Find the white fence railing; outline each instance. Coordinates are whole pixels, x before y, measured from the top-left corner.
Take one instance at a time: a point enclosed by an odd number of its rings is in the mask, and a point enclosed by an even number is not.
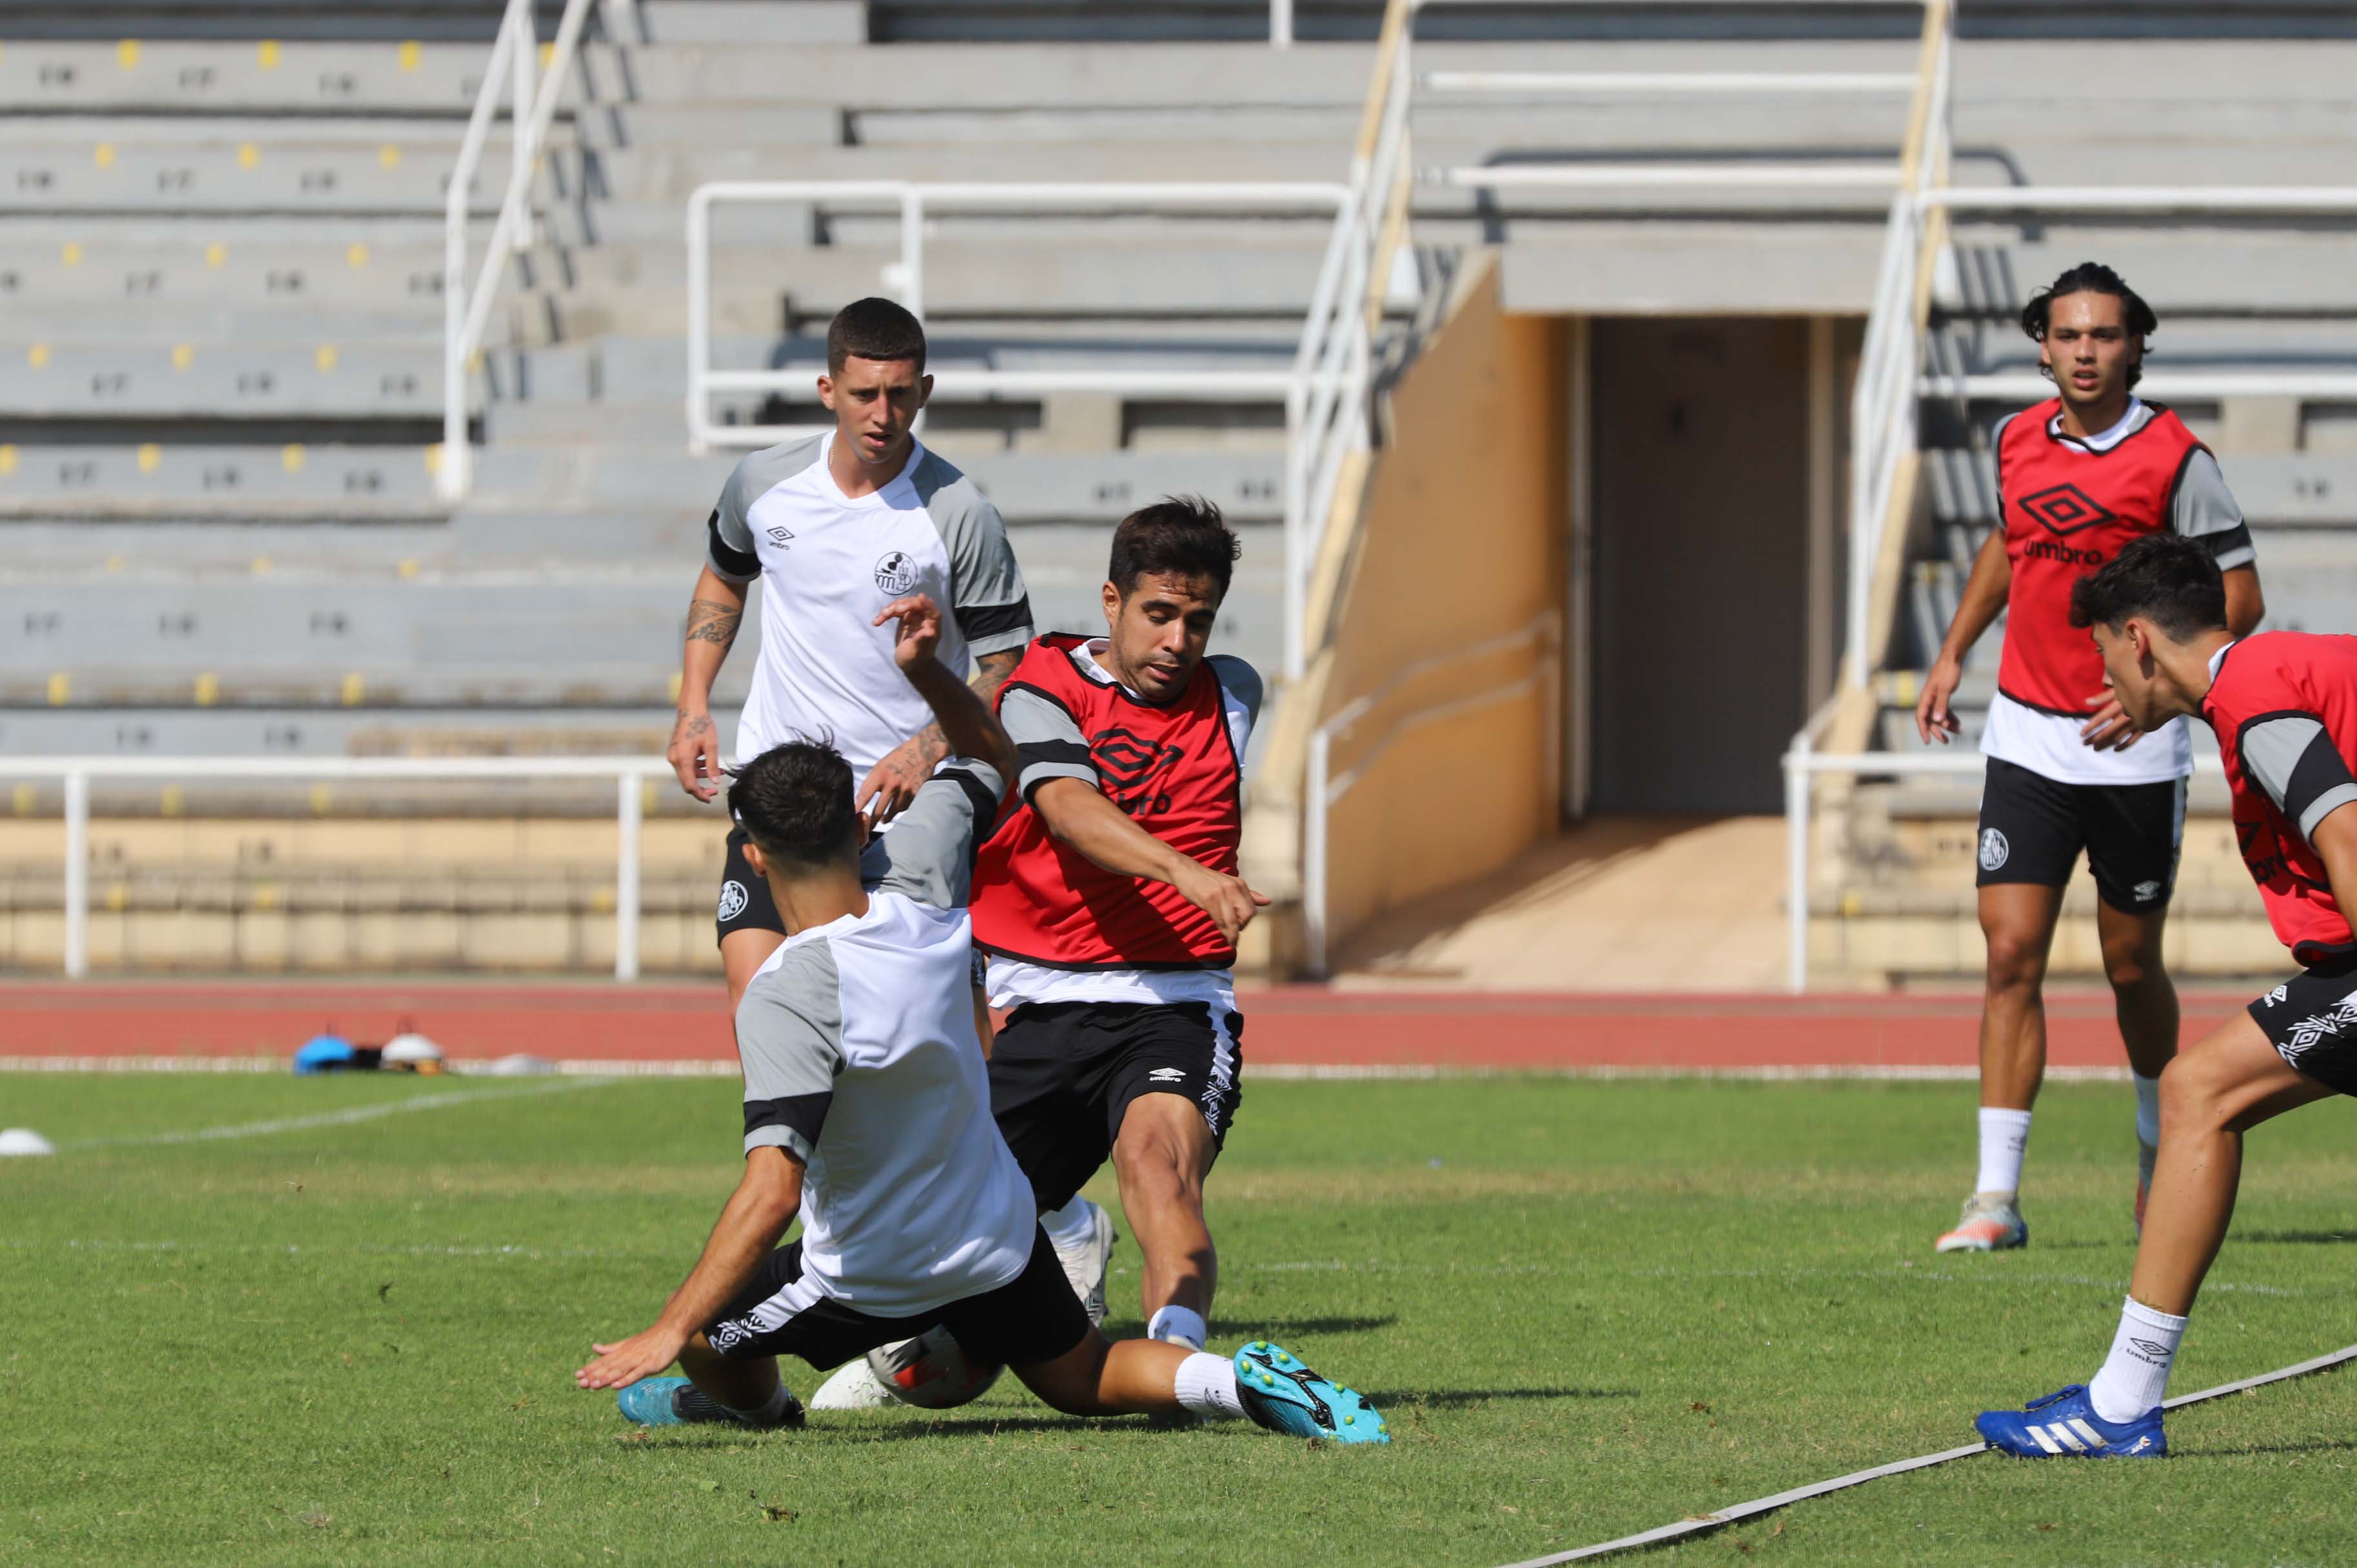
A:
[[[1415,728],[1536,693],[1543,693],[1543,757],[1561,755],[1555,731],[1560,720],[1560,616],[1549,609],[1512,632],[1411,663],[1392,674],[1380,687],[1351,702],[1318,726],[1309,738],[1303,806],[1303,902],[1306,970],[1312,978],[1326,978],[1329,958],[1329,876],[1330,812],[1402,735]],[[1450,666],[1501,655],[1525,646],[1535,651],[1531,671],[1514,680],[1431,703],[1394,718],[1339,777],[1331,771],[1334,743],[1360,727],[1405,686]]]
[[[640,972],[642,792],[645,781],[674,779],[674,769],[662,757],[568,757],[382,758],[324,756],[199,757],[0,757],[0,777],[61,779],[64,809],[64,973],[81,979],[89,970],[89,862],[90,787],[92,779],[247,780],[370,780],[390,782],[436,782],[613,779],[617,787],[617,839],[615,907],[615,978],[634,981]]]
[[[445,196],[443,440],[435,476],[438,496],[448,503],[464,499],[472,485],[472,461],[468,403],[468,377],[510,260],[533,243],[532,184],[592,0],[568,0],[543,65],[532,0],[509,0]],[[469,284],[468,234],[470,187],[481,164],[491,124],[503,95],[509,98],[512,130],[508,181],[479,270]]]
[[[1787,845],[1786,903],[1788,928],[1788,990],[1798,994],[1808,989],[1813,795],[1813,780],[1826,774],[1857,777],[1935,776],[1979,778],[1987,765],[1978,751],[1960,743],[1938,751],[1828,754],[1813,750],[1814,736],[1821,731],[1830,705],[1798,734],[1782,759],[1785,782]],[[2209,776],[2222,771],[2215,756],[2196,751],[2194,772]]]
[[[1063,212],[1219,214],[1246,212],[1331,214],[1333,224],[1292,363],[1284,370],[1239,371],[1082,366],[1018,370],[943,367],[934,372],[936,399],[985,399],[1081,392],[1218,402],[1283,402],[1289,435],[1284,496],[1285,674],[1297,679],[1304,666],[1302,626],[1308,570],[1333,500],[1343,453],[1367,441],[1366,397],[1375,323],[1340,306],[1361,291],[1361,196],[1354,186],[1308,182],[929,184],[894,181],[727,181],[699,186],[687,203],[687,419],[692,450],[768,445],[830,427],[825,424],[735,424],[714,419],[711,400],[723,392],[811,396],[817,365],[721,371],[712,367],[712,231],[714,208],[725,203],[807,203],[828,209],[898,212],[901,258],[887,276],[904,305],[921,317],[925,302],[925,248],[929,218],[946,213]]]

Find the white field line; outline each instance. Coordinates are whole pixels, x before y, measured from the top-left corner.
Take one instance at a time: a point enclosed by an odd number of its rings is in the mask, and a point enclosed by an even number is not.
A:
[[[339,1111],[213,1127],[67,1141],[59,1144],[61,1154],[107,1147],[170,1145],[271,1135],[281,1133],[357,1123],[410,1112],[446,1109],[456,1105],[544,1095],[605,1086],[612,1079],[580,1078],[490,1089],[455,1090],[389,1103],[349,1108]]]
[[[1712,1079],[1768,1082],[1848,1080],[1923,1082],[1977,1082],[1978,1068],[1966,1065],[1839,1065],[1714,1068],[1611,1065],[1564,1067],[1463,1068],[1425,1065],[1256,1064],[1247,1061],[1242,1069],[1245,1076],[1264,1081],[1343,1080],[1410,1080],[1540,1077],[1604,1080]],[[290,1071],[290,1059],[277,1057],[0,1057],[0,1073],[285,1073]],[[630,1060],[561,1059],[552,1063],[556,1075],[608,1078],[737,1078],[742,1071],[737,1060]],[[2062,1082],[2125,1082],[2129,1076],[2126,1067],[2049,1067],[2046,1079]],[[449,1064],[453,1076],[480,1076],[489,1062],[460,1060]]]
[[[1542,1568],[1633,1551],[1704,1533],[1796,1503],[1883,1477],[1952,1462],[1988,1451],[1986,1443],[1976,1443],[1883,1465],[1684,1520],[1641,1533],[1511,1564],[1505,1568]],[[2163,1409],[2173,1410],[2330,1369],[2357,1359],[2357,1344],[2269,1372],[2166,1401]]]

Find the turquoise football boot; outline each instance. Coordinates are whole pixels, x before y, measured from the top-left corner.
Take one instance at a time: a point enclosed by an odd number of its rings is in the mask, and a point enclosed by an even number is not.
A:
[[[760,1423],[748,1421],[694,1389],[690,1379],[677,1377],[646,1378],[619,1391],[618,1406],[622,1416],[644,1427],[680,1424],[725,1423],[763,1430],[802,1427],[805,1418],[802,1405],[788,1391],[784,1409],[774,1422]]]
[[[1233,1360],[1241,1402],[1247,1415],[1260,1426],[1290,1435],[1348,1444],[1388,1444],[1388,1425],[1363,1396],[1321,1377],[1279,1346],[1257,1340],[1240,1348]]]

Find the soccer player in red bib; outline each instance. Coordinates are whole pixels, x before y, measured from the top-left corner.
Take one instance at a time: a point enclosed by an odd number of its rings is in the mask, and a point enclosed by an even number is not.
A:
[[[2348,914],[2357,897],[2357,638],[2276,631],[2238,640],[2228,622],[2231,601],[2211,553],[2192,540],[2159,536],[2133,542],[2073,592],[2072,621],[2090,629],[2125,716],[2140,733],[2155,734],[2190,714],[2214,731],[2229,784],[2236,838],[2276,932],[2304,969],[2169,1063],[2162,1080],[2161,1142],[2137,1257],[2113,1348],[2095,1378],[2012,1411],[1984,1412],[1976,1425],[1992,1445],[2023,1456],[2154,1457],[2167,1452],[2160,1411],[2171,1364],[2201,1284],[2224,1238],[2237,1196],[2244,1133],[2278,1114],[2335,1094],[2357,1094],[2357,945]]]
[[[2066,886],[2083,852],[2097,885],[2100,946],[2136,1090],[2140,1219],[2158,1135],[2159,1076],[2176,1050],[2179,1009],[2162,961],[2162,932],[2180,847],[2190,749],[2182,724],[2141,734],[2104,692],[2101,660],[2068,618],[2072,584],[2145,535],[2174,534],[2197,540],[2223,573],[2226,624],[2241,636],[2265,614],[2249,532],[2214,459],[2172,412],[2133,394],[2156,314],[2111,268],[2085,262],[2030,300],[2020,319],[2058,395],[2001,422],[1994,435],[2000,521],[1979,552],[1947,636],[1921,693],[1915,716],[1921,739],[1946,742],[1960,727],[1951,707],[1965,654],[2002,611],[2007,617],[2002,658],[1981,748],[1988,759],[1978,830],[1978,914],[1986,942],[1985,1005],[1980,1035],[1979,1176],[1958,1225],[1937,1239],[1940,1252],[2019,1248],[2029,1239],[2018,1199],[2021,1167],[2047,1053],[2042,983]]]
[[[990,1061],[994,1113],[1055,1233],[1102,1213],[1074,1198],[1109,1155],[1118,1174],[1124,1208],[1144,1255],[1143,1303],[1149,1337],[1200,1347],[1206,1336],[1217,1261],[1202,1210],[1202,1186],[1237,1112],[1242,1026],[1232,975],[1238,935],[1265,900],[1238,876],[1243,761],[1264,688],[1250,664],[1205,652],[1240,550],[1236,538],[1209,503],[1173,499],[1143,509],[1117,526],[1103,596],[1106,637],[1056,635],[1035,639],[999,696],[999,714],[1017,748],[1019,800],[979,853],[974,908],[976,948],[988,951],[991,1004],[1009,1010]]]

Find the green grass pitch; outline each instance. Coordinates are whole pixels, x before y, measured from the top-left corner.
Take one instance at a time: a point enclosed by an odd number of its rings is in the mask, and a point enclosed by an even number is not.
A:
[[[1379,1400],[1397,1438],[1387,1451],[1319,1449],[1236,1424],[1178,1432],[1058,1418],[1008,1380],[964,1411],[833,1418],[799,1434],[636,1433],[569,1379],[590,1340],[641,1327],[690,1262],[737,1169],[732,1081],[570,1082],[9,1075],[0,1079],[0,1124],[38,1127],[60,1155],[0,1163],[0,1562],[1055,1563],[1491,1564],[1600,1540],[1869,1465],[1969,1441],[1971,1414],[2088,1375],[2106,1347],[2131,1260],[2131,1103],[2124,1085],[2050,1088],[2032,1139],[2027,1253],[1943,1261],[1928,1251],[1970,1179],[1973,1093],[1967,1085],[1493,1079],[1254,1083],[1211,1193],[1223,1255],[1218,1342],[1267,1333]],[[1889,1563],[2346,1563],[2357,1559],[2357,1369],[2327,1374],[2180,1413],[2166,1464],[2018,1463],[1990,1455],[1812,1503],[1651,1560]],[[2179,1361],[2179,1392],[2265,1370],[2357,1340],[2357,1155],[2346,1101],[2309,1109],[2253,1136],[2242,1212]],[[234,1137],[156,1138],[432,1098],[415,1112]],[[1115,1330],[1137,1331],[1135,1254],[1125,1241],[1114,1281]]]

